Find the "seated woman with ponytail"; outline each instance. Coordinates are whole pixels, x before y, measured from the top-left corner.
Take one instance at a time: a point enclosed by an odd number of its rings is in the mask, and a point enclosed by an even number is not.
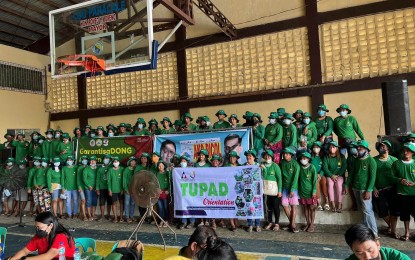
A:
[[[196,260],[237,260],[237,257],[235,252],[233,248],[225,241],[219,238],[216,238],[211,236],[207,238],[207,240],[206,247],[205,247],[198,252],[196,256]]]
[[[68,260],[73,257],[75,251],[75,247],[74,240],[72,236],[66,228],[59,224],[55,216],[50,212],[44,212],[37,215],[35,221],[36,233],[25,247],[16,253],[17,254],[10,258],[8,258],[13,260],[18,259],[23,259],[27,256],[37,251],[39,255],[35,256],[29,258],[32,259],[59,259],[59,249],[61,242],[65,248],[65,255]]]

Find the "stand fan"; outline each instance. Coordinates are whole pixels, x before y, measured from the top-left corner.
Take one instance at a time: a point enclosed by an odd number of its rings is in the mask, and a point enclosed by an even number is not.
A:
[[[0,172],[0,187],[2,187],[11,191],[17,191],[17,195],[19,198],[18,204],[19,210],[19,223],[15,223],[17,224],[8,228],[19,226],[17,227],[25,227],[25,225],[22,221],[21,197],[21,195],[20,189],[22,189],[27,183],[27,178],[28,178],[27,174],[22,174],[22,171],[17,169],[12,168],[11,170],[5,169],[4,171]],[[5,172],[8,171],[10,172]]]
[[[142,170],[133,175],[129,187],[129,193],[133,198],[135,202],[139,207],[146,208],[146,210],[133,232],[127,241],[130,241],[134,234],[137,241],[137,234],[145,219],[152,216],[155,222],[156,222],[156,226],[164,244],[164,250],[166,250],[166,243],[157,221],[157,218],[165,224],[174,234],[176,241],[177,239],[176,234],[172,228],[161,218],[153,208],[154,204],[156,204],[159,198],[160,192],[160,186],[157,178],[153,172],[146,170]]]

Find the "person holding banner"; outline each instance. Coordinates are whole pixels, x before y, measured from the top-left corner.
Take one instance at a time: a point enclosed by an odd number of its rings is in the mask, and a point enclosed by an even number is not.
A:
[[[144,152],[143,152],[140,157],[140,164],[135,167],[134,173],[135,173],[142,170],[148,170],[150,166],[150,155],[148,153]]]
[[[286,147],[283,151],[283,159],[280,164],[282,176],[282,203],[284,211],[289,221],[288,229],[294,233],[298,233],[299,231],[296,227],[295,221],[296,217],[297,209],[297,205],[299,204],[298,195],[298,179],[300,170],[300,166],[297,161],[293,159],[296,153],[293,147]]]
[[[231,151],[229,154],[229,160],[225,165],[224,163],[224,167],[233,167],[240,166],[240,164],[238,162],[239,157],[237,153],[235,151]],[[234,219],[230,219],[230,226],[229,230],[231,231],[235,231],[237,229],[238,223],[238,219],[236,218]]]
[[[317,184],[318,186],[317,177],[317,172],[315,168],[311,163],[311,153],[305,152],[299,156],[299,160],[301,164],[299,175],[299,203],[304,207],[304,213],[307,224],[302,230],[308,232],[314,232],[315,208],[317,204]]]
[[[263,229],[277,231],[279,230],[280,209],[279,208],[281,203],[282,189],[282,179],[280,167],[274,162],[273,163],[274,153],[270,150],[265,150],[263,156],[265,160],[261,165],[263,180],[263,192],[266,198],[267,212],[267,216],[268,224]],[[275,222],[272,221],[272,216],[274,212]]]
[[[153,152],[151,156],[151,164],[149,170],[155,174],[158,170],[158,168],[157,164],[161,157],[160,153],[158,152]]]
[[[95,209],[97,204],[96,181],[97,170],[97,166],[96,164],[97,160],[96,156],[91,156],[89,166],[86,167],[83,171],[82,178],[83,178],[86,201],[87,216],[88,214],[89,221],[94,221],[92,220],[96,219],[95,214]]]
[[[170,190],[170,174],[168,170],[167,165],[164,161],[160,160],[157,164],[158,166],[158,170],[156,174],[158,180],[160,185],[160,189],[161,189],[159,198],[157,204],[158,213],[162,219],[167,223],[170,218],[170,211],[168,205]],[[160,224],[162,223],[156,223],[160,226],[163,227],[167,227],[166,223]]]
[[[194,227],[195,222],[195,218],[188,218],[189,220],[189,224],[186,217],[181,219],[181,224],[179,224],[178,229],[185,229],[183,228],[189,229],[193,227]],[[180,168],[184,168],[188,167],[190,160],[187,156],[184,155],[180,157],[181,161],[180,164]]]
[[[259,163],[255,161],[257,157],[257,154],[255,150],[251,149],[247,150],[249,151],[245,151],[244,155],[246,156],[247,162],[243,165],[248,165],[246,166],[253,165],[259,165]],[[255,231],[257,232],[261,232],[260,221],[260,219],[247,219],[248,225],[248,232],[252,232],[253,230],[253,226],[255,223]]]
[[[122,186],[123,174],[123,169],[120,165],[119,157],[115,156],[113,158],[113,164],[112,162],[113,167],[109,169],[108,174],[108,187],[109,195],[112,199],[112,208],[114,216],[113,223],[124,222],[124,199]],[[117,207],[117,201],[120,206],[120,217],[118,220]]]
[[[130,157],[127,163],[127,167],[123,170],[122,188],[124,192],[125,196],[124,201],[124,214],[127,222],[130,223],[133,221],[134,217],[134,213],[135,205],[133,197],[129,195],[129,186],[130,182],[135,170],[137,162],[136,160],[138,160],[133,156],[131,157]]]
[[[108,188],[108,173],[109,169],[111,166],[111,155],[109,154],[105,154],[103,158],[103,163],[97,170],[97,176],[96,187],[97,195],[99,196],[100,216],[101,217],[98,217],[97,221],[99,221],[104,218],[105,204],[107,205],[107,214],[105,217],[107,219],[109,219],[111,211],[112,201],[110,195],[109,197]]]
[[[198,153],[198,157],[197,161],[194,166],[195,167],[211,167],[211,163],[208,160],[209,152],[205,149],[201,149]]]

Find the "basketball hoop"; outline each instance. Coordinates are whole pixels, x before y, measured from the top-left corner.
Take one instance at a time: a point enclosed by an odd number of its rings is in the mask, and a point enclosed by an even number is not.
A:
[[[64,65],[68,67],[68,68],[73,67],[83,67],[93,75],[97,72],[105,71],[106,69],[105,60],[99,59],[95,56],[93,55],[89,55],[79,54],[77,55],[69,55],[58,59],[57,62],[61,64],[62,67]]]

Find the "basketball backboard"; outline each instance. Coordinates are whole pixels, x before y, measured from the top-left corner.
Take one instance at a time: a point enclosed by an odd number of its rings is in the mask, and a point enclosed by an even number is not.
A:
[[[153,19],[154,7],[159,4],[153,0],[93,0],[55,10],[49,13],[51,54],[51,68],[52,78],[84,74],[88,76],[88,72],[82,67],[67,66],[58,60],[75,54],[92,55],[105,61],[106,68],[104,72],[107,75],[149,69],[155,69],[157,65],[157,54],[160,49],[183,23],[180,19],[175,18],[172,13],[161,18]],[[165,32],[155,37],[154,28],[158,31],[172,30],[170,33]]]

